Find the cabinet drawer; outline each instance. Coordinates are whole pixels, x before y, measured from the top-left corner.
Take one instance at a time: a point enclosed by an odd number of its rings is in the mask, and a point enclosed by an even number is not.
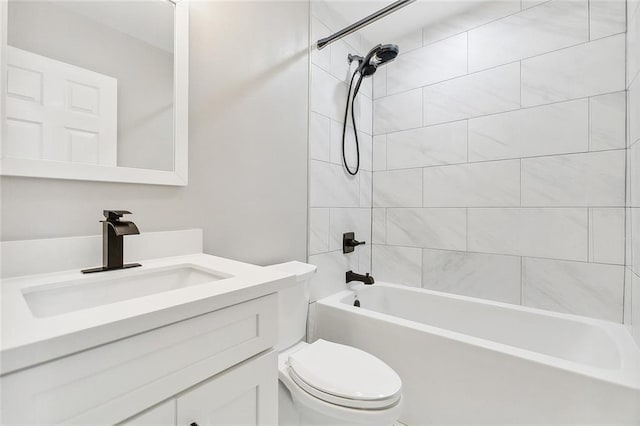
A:
[[[144,410],[276,344],[277,334],[277,295],[273,294],[183,321],[5,376],[0,380],[2,388],[2,424],[114,424]]]

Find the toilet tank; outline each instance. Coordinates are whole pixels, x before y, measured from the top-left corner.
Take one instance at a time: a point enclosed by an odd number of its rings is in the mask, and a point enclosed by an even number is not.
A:
[[[282,290],[278,292],[278,300],[279,306],[278,315],[278,342],[276,349],[281,350],[292,346],[304,339],[306,332],[306,327],[309,299],[309,283],[316,271],[317,266],[296,261],[288,262],[269,266],[269,268],[275,268],[295,275],[296,279],[295,285]]]

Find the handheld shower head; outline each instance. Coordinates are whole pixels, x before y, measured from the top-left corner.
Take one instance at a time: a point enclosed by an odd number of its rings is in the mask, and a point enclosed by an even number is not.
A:
[[[386,45],[379,44],[372,49],[364,58],[357,57],[359,63],[358,72],[364,77],[370,76],[374,74],[378,67],[395,59],[399,52],[398,46],[394,44],[384,44]]]

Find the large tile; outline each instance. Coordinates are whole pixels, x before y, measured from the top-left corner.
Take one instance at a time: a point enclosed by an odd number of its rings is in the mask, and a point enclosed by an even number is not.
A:
[[[626,92],[618,92],[589,98],[590,122],[590,150],[593,151],[615,149],[623,149],[626,145]]]
[[[391,245],[428,248],[434,248],[456,250],[466,250],[466,209],[458,208],[436,208],[432,209],[418,208],[394,208],[387,209],[386,226],[386,235],[387,243]]]
[[[453,13],[445,19],[438,20],[423,28],[423,43],[426,45],[468,30],[506,16],[520,11],[520,2],[516,1],[492,0],[469,3],[469,5],[464,2],[452,3],[460,5],[457,13]]]
[[[330,217],[328,208],[311,208],[309,211],[309,254],[312,255],[329,251],[329,219]]]
[[[640,207],[640,141],[633,144],[629,149],[627,153],[628,158],[629,176],[628,187],[629,185],[629,207]]]
[[[466,74],[467,70],[467,37],[465,33],[440,41],[399,56],[396,60],[387,66],[387,94],[397,93],[435,83]]]
[[[520,105],[520,63],[514,63],[428,86],[424,88],[424,125],[434,124],[518,109]]]
[[[342,165],[343,163],[342,145],[343,139],[343,124],[332,120],[330,134],[330,162]],[[358,129],[358,143],[360,155],[360,168],[364,170],[372,170],[372,137]],[[353,129],[349,120],[345,133],[345,156],[348,164],[351,170],[355,170],[357,164],[358,152]]]
[[[422,207],[422,169],[408,169],[406,170],[382,171],[374,173],[373,192],[373,205],[376,207]]]
[[[352,51],[348,45],[343,40],[339,40],[330,45],[331,53],[331,64],[330,71],[332,75],[341,81],[348,83],[351,77],[353,71],[356,67],[355,62],[350,66],[348,59],[348,54],[357,52]]]
[[[592,208],[589,211],[589,262],[617,264],[623,265],[625,258],[625,213],[624,208]]]
[[[585,206],[595,206],[612,207],[625,205],[625,154],[624,150],[598,152],[522,159],[522,205],[540,207],[555,206],[566,206],[570,207]]]
[[[359,207],[360,190],[359,177],[350,176],[344,171],[343,166],[312,160],[310,161],[309,182],[309,199],[310,207]]]
[[[481,117],[469,120],[469,161],[479,161],[547,155],[587,151],[589,144],[589,105],[586,99],[565,102]]]
[[[360,241],[365,241],[370,244],[371,234],[371,209],[367,208],[332,208],[330,212],[330,226],[329,251],[342,250],[343,234],[347,232],[355,232],[355,238]]]
[[[400,47],[400,56],[420,48],[423,46],[423,39],[422,28],[410,31],[398,37],[394,38],[394,43]]]
[[[342,122],[344,117],[344,109],[347,96],[347,85],[316,65],[312,65],[311,70],[311,85],[310,102],[312,111],[331,118],[336,121]]]
[[[468,216],[469,251],[500,254],[504,254],[586,261],[588,257],[588,214],[587,209],[574,208],[552,208],[548,209],[522,208],[494,208],[480,209],[469,209]]]
[[[632,144],[640,140],[640,74],[632,83],[628,91],[628,125],[629,129],[628,134],[629,139],[629,144]]]
[[[373,76],[373,84],[372,88],[373,92],[373,99],[377,99],[382,97],[387,96],[387,67],[380,67]]]
[[[628,17],[630,18],[628,23],[627,36],[627,70],[628,68],[627,77],[629,83],[637,76],[640,71],[640,13],[636,12]]]
[[[467,161],[467,125],[466,121],[455,122],[392,133],[387,135],[386,153],[387,157],[386,165],[387,169],[396,169],[446,164],[463,163]]]
[[[317,272],[314,276],[310,284],[310,302],[314,302],[330,295],[346,289],[346,284],[345,273],[349,270],[357,271],[358,267],[358,258],[357,253],[343,254],[341,251],[325,253],[309,256],[309,263],[317,266]]]
[[[313,64],[318,66],[326,71],[331,71],[331,51],[330,46],[321,50],[314,47],[311,53],[311,60]],[[311,17],[311,36],[313,42],[331,34],[331,30],[318,19],[315,17]]]
[[[622,322],[624,270],[623,266],[541,259],[533,259],[525,258],[523,265],[524,304],[531,307],[588,316],[618,322]]]
[[[360,96],[360,93],[359,93],[356,101],[357,125],[358,130],[371,135],[373,134],[373,101],[365,96]]]
[[[359,203],[360,207],[372,208],[373,204],[373,173],[369,171],[361,170],[358,174],[360,182],[359,195]]]
[[[382,171],[387,169],[387,135],[378,135],[373,137],[372,144],[373,144],[372,149],[372,166],[374,171]]]
[[[423,172],[423,207],[515,207],[520,205],[520,160],[506,160],[501,161],[433,167],[425,168]]]
[[[422,286],[429,289],[516,304],[520,304],[521,272],[521,258],[516,256],[508,256],[450,251],[424,249],[422,267]]]
[[[640,208],[630,208],[631,236],[631,265],[632,269],[635,274],[640,275]]]
[[[375,280],[418,287],[421,287],[421,249],[417,248],[397,247],[381,245],[374,245],[372,249],[372,274]]]
[[[522,61],[522,106],[532,106],[625,90],[625,35],[621,34],[542,55]]]
[[[422,89],[417,89],[405,92],[381,98],[375,100],[373,104],[373,134],[377,135],[412,128],[420,127],[422,124]]]
[[[310,159],[322,160],[326,162],[330,161],[330,153],[331,147],[330,134],[331,120],[327,117],[321,115],[317,113],[311,112],[309,119],[309,153]]]
[[[626,0],[589,0],[590,36],[592,40],[624,32],[626,28]]]
[[[372,242],[375,244],[386,244],[386,209],[382,208],[372,208]]]
[[[472,72],[511,62],[588,41],[589,37],[589,17],[587,0],[553,0],[541,5],[493,22],[469,31],[469,71]]]

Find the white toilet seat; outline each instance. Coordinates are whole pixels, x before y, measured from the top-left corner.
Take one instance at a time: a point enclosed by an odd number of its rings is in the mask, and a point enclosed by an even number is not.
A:
[[[300,343],[286,350],[279,355],[279,379],[281,383],[289,392],[294,404],[300,412],[308,411],[322,414],[328,418],[337,419],[337,423],[333,423],[325,421],[318,423],[323,425],[330,424],[350,424],[367,426],[378,425],[390,425],[397,421],[401,414],[403,405],[401,397],[395,404],[386,408],[375,409],[352,408],[325,401],[317,397],[306,391],[293,380],[290,371],[288,363],[288,359],[291,354],[300,350],[308,346],[308,343]]]
[[[376,410],[392,407],[401,399],[401,380],[395,371],[376,357],[366,352],[353,347],[322,340],[319,340],[289,355],[287,361],[289,375],[294,382],[306,392],[326,402],[350,408]]]

